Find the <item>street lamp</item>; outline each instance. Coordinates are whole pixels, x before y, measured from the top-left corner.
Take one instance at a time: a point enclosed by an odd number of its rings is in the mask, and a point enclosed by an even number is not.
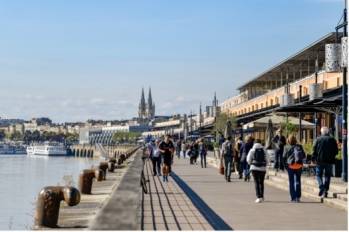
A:
[[[348,25],[347,18],[347,4],[345,0],[345,7],[343,11],[343,22],[335,27],[336,31],[336,44],[327,44],[325,49],[326,57],[326,71],[330,72],[333,71],[340,71],[340,68],[342,68],[343,77],[342,96],[342,177],[343,181],[347,182],[347,141],[348,143],[347,136],[347,112],[348,108],[347,104],[348,104],[347,98],[348,92],[347,82],[348,60],[347,56],[348,42],[347,23]],[[341,44],[339,44],[339,38],[340,36],[338,31],[343,29],[343,35],[341,39]]]

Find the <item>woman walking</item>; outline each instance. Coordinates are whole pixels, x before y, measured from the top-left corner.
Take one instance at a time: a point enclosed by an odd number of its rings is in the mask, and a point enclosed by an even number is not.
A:
[[[303,163],[303,161],[305,157],[305,153],[303,148],[299,143],[298,145],[297,140],[294,135],[290,135],[287,140],[287,144],[284,149],[283,160],[286,161],[286,165],[285,165],[287,169],[289,178],[289,189],[291,198],[291,202],[295,202],[299,203],[301,198],[301,178]]]
[[[266,173],[266,168],[268,161],[267,152],[263,146],[262,147],[261,140],[257,139],[251,150],[249,152],[247,157],[247,161],[250,166],[250,169],[252,173],[254,179],[255,185],[256,194],[257,198],[255,202],[260,203],[264,201],[264,181]]]
[[[244,181],[249,181],[250,179],[250,169],[249,165],[247,161],[247,156],[252,148],[254,143],[254,139],[251,135],[247,135],[245,138],[245,143],[242,144],[240,151],[240,160],[244,177]]]

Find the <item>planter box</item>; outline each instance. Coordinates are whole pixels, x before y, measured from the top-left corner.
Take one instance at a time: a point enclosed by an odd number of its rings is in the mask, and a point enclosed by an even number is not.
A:
[[[337,160],[336,158],[333,170],[333,176],[336,177],[341,177],[342,171],[342,160]]]

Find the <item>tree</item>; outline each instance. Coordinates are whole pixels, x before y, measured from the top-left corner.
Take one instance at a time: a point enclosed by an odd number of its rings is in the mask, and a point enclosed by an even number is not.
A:
[[[141,135],[141,133],[137,132],[120,132],[122,131],[114,133],[113,138],[112,137],[113,142],[123,143],[128,142],[136,142],[136,141]]]
[[[295,134],[297,132],[298,128],[297,126],[291,123],[290,122],[288,118],[285,118],[285,120],[281,125],[282,130],[285,131],[287,136],[290,134]]]
[[[0,141],[2,141],[6,136],[5,131],[4,130],[0,130]]]
[[[217,133],[223,136],[224,136],[224,131],[226,127],[227,121],[230,121],[232,124],[232,128],[236,128],[236,118],[233,116],[229,114],[225,113],[220,113],[216,118],[214,125],[214,130],[213,132]]]

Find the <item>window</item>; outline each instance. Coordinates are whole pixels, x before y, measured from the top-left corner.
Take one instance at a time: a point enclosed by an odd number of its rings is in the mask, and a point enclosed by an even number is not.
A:
[[[309,95],[308,94],[308,89],[305,87],[303,87],[303,96]]]

